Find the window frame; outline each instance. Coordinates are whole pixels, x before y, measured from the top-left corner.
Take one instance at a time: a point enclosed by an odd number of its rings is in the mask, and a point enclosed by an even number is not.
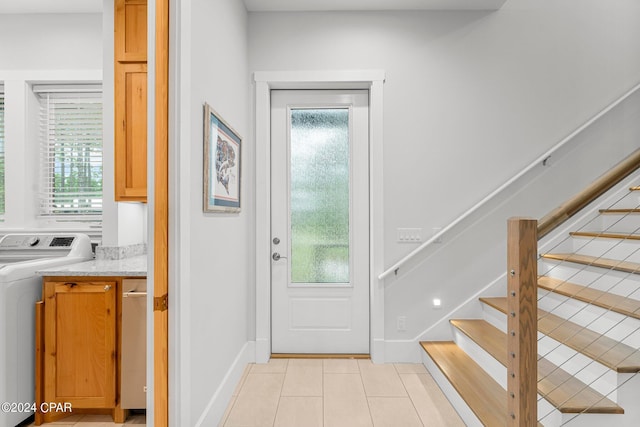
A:
[[[63,85],[44,84],[33,85],[32,90],[37,100],[39,115],[37,120],[38,132],[39,168],[40,172],[37,199],[38,208],[37,219],[52,223],[82,223],[93,228],[102,225],[102,217],[104,204],[103,183],[104,174],[103,143],[103,96],[101,84],[71,83]],[[73,182],[74,166],[76,175],[75,179],[76,185],[84,179],[86,187],[68,187],[68,191],[56,192],[56,180],[68,178]],[[91,178],[92,172],[100,174],[100,187],[96,195]],[[71,127],[64,130],[63,125],[65,119],[71,120]],[[79,162],[80,152],[84,153],[86,163]],[[59,162],[61,156],[68,156],[69,162]],[[59,169],[60,165],[70,166],[66,169]],[[87,201],[82,207],[82,199]],[[56,170],[60,171],[56,178]]]

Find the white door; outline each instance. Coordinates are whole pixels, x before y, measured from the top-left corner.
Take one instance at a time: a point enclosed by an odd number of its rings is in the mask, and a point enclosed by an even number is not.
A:
[[[272,353],[334,353],[369,354],[369,214],[368,91],[288,90],[271,92],[272,124],[271,147],[272,329]]]

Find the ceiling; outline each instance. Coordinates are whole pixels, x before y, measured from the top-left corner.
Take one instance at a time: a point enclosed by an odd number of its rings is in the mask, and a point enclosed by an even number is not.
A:
[[[353,11],[376,10],[498,10],[507,0],[243,0],[249,11],[342,11],[349,10]],[[13,13],[101,13],[103,0],[0,0],[0,14]]]
[[[507,0],[243,0],[249,11],[343,11],[388,10],[498,10]]]

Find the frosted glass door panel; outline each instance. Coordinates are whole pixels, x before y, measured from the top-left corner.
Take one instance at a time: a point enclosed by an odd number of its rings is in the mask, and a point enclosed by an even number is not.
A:
[[[291,283],[350,283],[350,237],[349,232],[350,210],[350,179],[349,108],[337,109],[291,109],[290,126],[290,195]]]

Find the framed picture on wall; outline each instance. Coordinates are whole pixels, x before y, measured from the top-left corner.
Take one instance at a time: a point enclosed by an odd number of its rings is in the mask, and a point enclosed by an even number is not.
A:
[[[204,202],[203,208],[205,212],[239,212],[241,205],[241,152],[242,138],[229,124],[225,122],[212,107],[205,102],[204,109]]]

